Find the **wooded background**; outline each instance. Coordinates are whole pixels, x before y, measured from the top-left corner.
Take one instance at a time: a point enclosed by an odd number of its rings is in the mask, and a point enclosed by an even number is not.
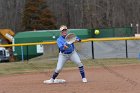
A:
[[[96,28],[101,27],[99,28],[108,27],[123,27],[130,26],[131,22],[135,27],[137,23],[140,23],[140,0],[45,0],[49,8],[56,18],[57,22],[57,27],[58,27],[63,24],[67,25],[70,28]],[[26,2],[26,0],[0,0],[0,28],[7,28],[11,29],[16,32],[20,32],[23,31],[23,27],[21,25],[24,7]]]

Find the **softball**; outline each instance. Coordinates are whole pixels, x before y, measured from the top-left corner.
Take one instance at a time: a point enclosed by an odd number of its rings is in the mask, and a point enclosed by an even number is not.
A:
[[[95,30],[95,32],[93,32],[97,35],[101,33],[100,32],[99,30]]]

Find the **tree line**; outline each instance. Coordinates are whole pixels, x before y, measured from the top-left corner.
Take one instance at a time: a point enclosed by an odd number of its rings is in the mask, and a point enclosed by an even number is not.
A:
[[[56,21],[56,25],[58,29],[60,25],[64,24],[68,26],[70,28],[97,28],[116,27],[128,27],[132,23],[134,27],[137,23],[140,23],[140,0],[44,0],[46,5],[48,6],[48,8],[52,13],[55,17]],[[28,0],[0,0],[0,20],[1,18],[0,24],[0,28],[9,28],[15,31],[16,32],[24,31],[22,24],[23,17],[24,13],[25,6]]]

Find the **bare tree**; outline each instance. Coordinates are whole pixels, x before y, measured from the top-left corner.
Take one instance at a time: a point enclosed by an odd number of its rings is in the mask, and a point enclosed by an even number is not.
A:
[[[56,18],[57,24],[58,27],[63,24],[68,25],[68,27],[73,28],[88,28],[107,27],[123,27],[130,26],[130,25],[132,22],[134,27],[137,23],[140,24],[140,0],[46,0],[48,7],[52,12]],[[12,28],[10,29],[17,31],[15,32],[22,31],[23,28],[21,26],[21,19],[23,12],[24,7],[25,5],[25,1],[29,1],[27,0],[0,0],[0,19],[1,17],[0,26],[2,28]]]
[[[15,31],[22,31],[21,23],[21,19],[23,8],[24,8],[25,0],[0,0],[0,20],[1,18],[0,24],[0,28],[7,28],[11,29]]]

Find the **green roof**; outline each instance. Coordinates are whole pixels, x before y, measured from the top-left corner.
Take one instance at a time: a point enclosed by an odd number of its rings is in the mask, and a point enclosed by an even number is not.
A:
[[[56,35],[60,34],[60,31],[56,30],[48,30],[50,31],[46,30],[41,30],[37,31],[32,31],[20,32],[15,35],[14,38],[21,38],[34,37],[44,37],[49,36]]]

